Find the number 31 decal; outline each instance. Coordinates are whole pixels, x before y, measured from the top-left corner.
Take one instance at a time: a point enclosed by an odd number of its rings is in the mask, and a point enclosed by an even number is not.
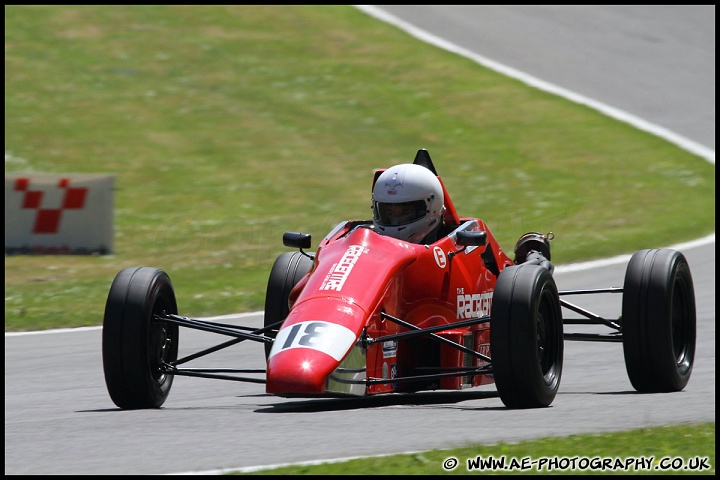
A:
[[[283,328],[279,331],[270,353],[269,358],[283,351],[296,348],[308,348],[320,351],[331,356],[337,361],[341,360],[356,341],[356,336],[352,331],[340,325],[319,320],[302,322]]]

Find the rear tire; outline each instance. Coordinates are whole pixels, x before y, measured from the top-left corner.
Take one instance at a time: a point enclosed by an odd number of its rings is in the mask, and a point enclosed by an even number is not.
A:
[[[149,267],[134,267],[121,270],[112,282],[105,309],[102,336],[102,351],[104,374],[107,388],[113,402],[121,409],[158,408],[165,402],[175,376],[161,372],[161,364],[177,361],[179,330],[178,325],[155,321],[154,316],[163,312],[177,314],[177,304],[172,284],[165,271]]]
[[[551,274],[547,269],[537,265],[523,264],[504,268],[501,272],[495,287],[491,312],[490,333],[491,355],[495,382],[502,401],[508,408],[536,408],[549,406],[556,396],[561,378],[564,347],[562,313],[556,284]]]
[[[264,326],[267,327],[283,321],[289,315],[289,308],[288,301],[291,290],[312,267],[314,261],[300,252],[288,252],[280,255],[273,264],[269,278],[266,293],[264,316]],[[266,332],[265,335],[274,339],[281,325],[277,325],[271,330]],[[265,343],[265,355],[267,360],[273,343]]]
[[[682,253],[669,249],[650,249],[636,252],[631,258],[626,271],[622,307],[623,348],[627,373],[634,388],[640,392],[673,392],[682,390],[688,384],[694,361],[696,337],[696,314],[694,288],[688,263]]]

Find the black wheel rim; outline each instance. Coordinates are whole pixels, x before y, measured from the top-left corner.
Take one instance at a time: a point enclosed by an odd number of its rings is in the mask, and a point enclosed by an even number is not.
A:
[[[176,340],[174,332],[176,328],[163,321],[157,320],[157,316],[166,313],[167,308],[164,301],[158,301],[153,310],[153,321],[150,325],[149,340],[149,355],[151,360],[150,367],[152,378],[159,384],[163,384],[168,377],[163,368],[174,360],[172,357],[173,345]]]
[[[548,385],[553,383],[556,375],[555,371],[557,347],[556,340],[555,324],[553,323],[554,315],[552,300],[552,295],[548,292],[544,290],[540,300],[540,307],[538,312],[536,325],[538,362],[545,381]]]
[[[690,367],[691,362],[689,349],[692,337],[692,324],[689,319],[692,314],[689,303],[687,288],[683,281],[677,279],[673,286],[673,290],[671,312],[671,323],[673,352],[678,369],[684,372]]]

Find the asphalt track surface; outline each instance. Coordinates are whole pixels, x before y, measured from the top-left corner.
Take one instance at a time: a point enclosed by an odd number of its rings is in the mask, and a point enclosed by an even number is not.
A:
[[[447,448],[472,443],[490,443],[587,432],[616,431],[639,427],[715,420],[715,234],[693,243],[673,246],[685,252],[694,278],[698,319],[698,342],[693,376],[683,392],[664,394],[637,394],[628,381],[620,343],[566,342],[565,364],[559,393],[550,408],[518,411],[505,409],[492,385],[459,392],[442,391],[354,400],[314,400],[284,399],[266,395],[262,385],[178,377],[162,410],[120,411],[113,405],[105,390],[98,328],[21,335],[5,334],[5,474],[160,474],[190,472],[218,473],[228,469],[248,469],[259,466]],[[715,106],[715,7],[643,6],[558,7],[554,6],[388,6],[383,9],[403,19],[430,41],[444,40],[444,45],[528,78],[531,82],[579,95],[579,101],[590,100],[627,120],[665,135],[714,164]],[[560,289],[621,286],[628,257],[624,256],[593,264],[558,266],[555,276]],[[255,344],[223,353],[202,365],[241,365],[262,368],[262,346]],[[618,300],[590,299],[582,306],[611,318],[619,313]],[[180,352],[216,340],[207,334],[184,330]],[[238,315],[238,324],[260,325],[261,314]]]

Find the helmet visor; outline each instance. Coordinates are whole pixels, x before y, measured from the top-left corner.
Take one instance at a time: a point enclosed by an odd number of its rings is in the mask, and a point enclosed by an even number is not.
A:
[[[427,212],[426,203],[422,200],[400,203],[394,203],[376,202],[375,207],[375,220],[378,224],[386,226],[398,226],[408,224],[424,217]]]

